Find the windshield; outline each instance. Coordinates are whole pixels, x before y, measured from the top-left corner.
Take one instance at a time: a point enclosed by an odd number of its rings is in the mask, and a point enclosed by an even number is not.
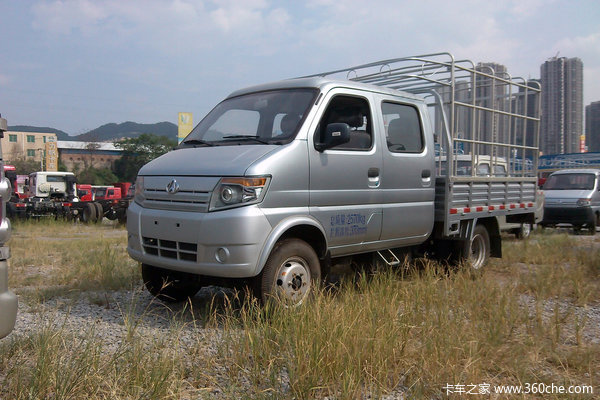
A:
[[[544,190],[590,190],[594,189],[595,179],[595,174],[585,173],[573,173],[571,174],[559,174],[551,175],[546,181],[544,185]]]
[[[180,146],[201,145],[208,146],[238,144],[242,142],[250,144],[285,144],[293,140],[305,116],[318,93],[317,89],[290,89],[254,93],[227,99],[215,107],[194,129],[183,141]]]

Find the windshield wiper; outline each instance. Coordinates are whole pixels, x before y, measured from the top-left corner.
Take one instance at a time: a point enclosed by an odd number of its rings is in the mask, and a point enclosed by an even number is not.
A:
[[[228,136],[224,136],[223,139],[240,140],[251,140],[264,144],[269,144],[269,141],[262,139],[258,136],[246,135],[230,135]]]
[[[198,139],[188,139],[190,140],[183,141],[179,146],[187,144],[188,145],[202,145],[209,146],[211,147],[216,145],[214,143]]]

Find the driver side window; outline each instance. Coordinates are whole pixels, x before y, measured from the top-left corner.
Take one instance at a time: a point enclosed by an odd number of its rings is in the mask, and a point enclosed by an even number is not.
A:
[[[333,123],[345,123],[349,125],[350,129],[350,140],[346,143],[341,144],[332,148],[331,150],[339,150],[366,151],[372,148],[373,139],[372,141],[372,120],[368,101],[362,98],[347,96],[337,96],[332,99],[325,112],[319,124],[319,131],[322,139],[325,132],[327,125]]]

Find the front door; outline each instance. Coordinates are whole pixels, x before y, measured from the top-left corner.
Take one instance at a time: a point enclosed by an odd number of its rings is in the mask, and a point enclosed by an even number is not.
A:
[[[357,252],[363,244],[378,241],[381,230],[382,218],[380,189],[382,168],[382,162],[380,146],[377,141],[370,94],[347,90],[333,90],[327,94],[322,104],[322,111],[318,120],[313,123],[309,137],[310,187],[310,212],[325,228],[331,252],[333,256]],[[350,142],[319,153],[314,147],[314,142],[319,140],[320,135],[329,123],[347,123],[350,127]]]

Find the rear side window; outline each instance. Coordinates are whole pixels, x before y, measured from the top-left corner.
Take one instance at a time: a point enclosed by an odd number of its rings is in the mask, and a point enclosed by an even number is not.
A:
[[[423,142],[422,131],[418,112],[415,107],[407,105],[389,102],[382,102],[382,109],[383,118],[385,126],[387,146],[390,151],[396,153],[420,153],[423,149]]]

